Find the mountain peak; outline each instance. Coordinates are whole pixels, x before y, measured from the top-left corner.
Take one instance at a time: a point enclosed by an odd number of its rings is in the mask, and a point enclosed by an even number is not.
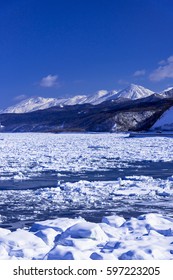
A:
[[[135,84],[134,84],[132,83],[128,85],[127,88],[134,88],[134,89],[142,86]]]
[[[133,100],[142,98],[147,97],[153,94],[154,94],[154,92],[146,88],[145,88],[142,86],[134,84],[131,84],[124,89],[118,92],[116,98],[127,98]]]

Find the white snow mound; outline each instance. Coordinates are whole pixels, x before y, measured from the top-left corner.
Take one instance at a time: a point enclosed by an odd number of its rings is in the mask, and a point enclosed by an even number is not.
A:
[[[7,230],[0,229],[0,259],[8,260],[9,259],[26,259],[69,260],[80,260],[84,259],[101,260],[117,259],[122,260],[148,260],[152,259],[161,260],[169,260],[173,259],[173,218],[168,218],[160,214],[151,213],[142,215],[136,218],[132,217],[129,221],[119,216],[115,215],[103,217],[102,223],[93,223],[78,219],[68,219],[60,218],[52,221],[52,229],[50,220],[44,222],[44,226],[48,225],[48,227],[43,229],[43,222],[37,222],[31,229],[39,229],[36,232],[24,230],[16,230],[14,233]],[[67,229],[59,233],[59,228],[65,228]],[[58,228],[58,231],[55,230],[55,224]]]

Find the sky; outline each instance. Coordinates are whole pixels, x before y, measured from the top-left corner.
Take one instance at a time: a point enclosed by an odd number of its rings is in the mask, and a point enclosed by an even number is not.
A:
[[[3,109],[24,99],[35,96],[63,98],[61,97],[71,97],[75,95],[92,94],[99,90],[105,89],[110,90],[119,90],[131,83],[139,84],[157,92],[173,85],[173,0],[26,0],[1,0],[0,17],[0,109]]]

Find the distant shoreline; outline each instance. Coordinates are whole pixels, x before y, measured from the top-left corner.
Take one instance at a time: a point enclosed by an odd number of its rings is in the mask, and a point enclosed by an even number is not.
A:
[[[129,137],[143,137],[143,136],[147,137],[151,137],[155,136],[160,137],[166,137],[164,136],[169,137],[173,137],[173,131],[169,132],[129,132]]]

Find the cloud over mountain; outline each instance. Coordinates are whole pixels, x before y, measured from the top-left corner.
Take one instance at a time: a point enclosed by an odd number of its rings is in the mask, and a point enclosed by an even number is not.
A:
[[[48,88],[57,86],[59,84],[58,81],[58,75],[53,75],[49,74],[48,76],[42,78],[40,82],[40,86],[43,87]]]
[[[160,66],[151,73],[149,77],[151,81],[160,81],[165,79],[166,78],[173,78],[173,56],[171,56],[166,59],[167,60],[161,60],[163,61],[159,62]]]
[[[137,77],[142,76],[144,76],[146,72],[145,69],[141,69],[143,70],[138,70],[134,72],[133,76]]]
[[[23,100],[27,98],[27,95],[23,94],[21,95],[19,95],[15,97],[14,98],[15,101],[19,101]]]

